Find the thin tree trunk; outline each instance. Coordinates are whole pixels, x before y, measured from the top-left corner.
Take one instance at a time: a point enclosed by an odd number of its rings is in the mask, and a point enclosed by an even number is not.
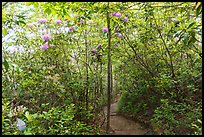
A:
[[[108,99],[107,114],[107,118],[106,133],[109,134],[110,132],[110,110],[111,96],[110,97],[111,91],[111,46],[110,48],[111,44],[111,32],[110,25],[109,10],[109,1],[108,4],[107,18],[108,34],[108,93],[107,95]]]
[[[114,93],[113,88],[113,81],[112,68],[112,62],[111,65],[111,73],[110,71],[111,75],[110,79],[111,83],[111,99],[112,101],[114,95],[113,91]]]
[[[87,34],[86,33],[87,33],[85,29],[85,40],[86,52],[86,86],[85,97],[86,107],[86,111],[88,111],[88,96],[89,84],[88,79],[89,81],[88,68],[88,49],[87,38]],[[86,21],[85,22],[86,24]]]

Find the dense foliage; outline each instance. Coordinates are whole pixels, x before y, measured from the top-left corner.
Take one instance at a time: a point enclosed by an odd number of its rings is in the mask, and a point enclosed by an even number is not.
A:
[[[120,101],[119,112],[127,113],[136,119],[146,123],[151,121],[152,124],[158,134],[201,134],[201,128],[202,112],[202,57],[201,38],[202,30],[200,18],[197,13],[200,9],[196,8],[190,3],[186,3],[184,4],[178,4],[181,6],[173,6],[177,4],[168,5],[164,4],[156,8],[151,4],[144,4],[143,12],[140,11],[134,12],[137,19],[128,27],[132,27],[130,31],[134,31],[137,32],[136,37],[129,32],[124,39],[124,43],[127,43],[128,50],[123,52],[121,59],[120,57],[122,63],[116,70],[122,72],[119,78],[120,84],[120,88],[123,92],[123,95]],[[197,124],[197,128],[193,127]],[[127,57],[123,58],[125,54]]]
[[[107,79],[108,37],[111,38],[111,73],[111,87],[113,90],[111,94],[113,99],[117,93],[122,93],[119,103],[118,112],[131,117],[147,124],[151,124],[156,134],[200,134],[202,130],[202,54],[201,39],[202,31],[201,16],[202,6],[200,2],[195,3],[185,2],[180,3],[168,2],[154,3],[156,2],[146,3],[116,2],[110,3],[110,9],[105,2],[90,2],[84,3],[76,2],[35,2],[17,3],[3,3],[2,14],[2,114],[2,134],[64,134],[68,135],[73,134],[78,135],[95,134],[99,134],[99,128],[95,119],[103,106],[107,104]],[[107,15],[109,11],[110,20],[111,36],[108,36]],[[22,120],[26,126],[22,131],[19,127],[17,118]]]

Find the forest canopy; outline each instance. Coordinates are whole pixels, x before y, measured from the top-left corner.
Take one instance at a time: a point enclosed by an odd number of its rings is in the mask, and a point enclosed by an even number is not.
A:
[[[202,23],[201,19],[202,13],[202,2],[2,2],[2,135],[36,135],[40,134],[47,135],[85,135],[102,134],[98,118],[103,107],[107,105],[107,133],[110,133],[110,106],[113,101],[118,100],[117,113],[150,126],[154,134],[165,135],[195,135],[202,134]]]

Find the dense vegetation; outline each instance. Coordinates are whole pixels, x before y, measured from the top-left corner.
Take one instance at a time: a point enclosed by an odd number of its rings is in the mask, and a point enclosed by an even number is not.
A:
[[[2,4],[2,134],[21,134],[25,135],[30,134],[56,134],[75,135],[100,134],[100,127],[97,123],[96,118],[103,107],[110,104],[108,97],[113,101],[117,93],[122,94],[119,101],[118,112],[121,114],[151,126],[156,134],[202,134],[202,43],[201,37],[202,33],[202,24],[201,20],[202,10],[202,5],[198,2],[146,2],[142,3],[136,2],[116,2],[112,3],[102,2],[88,2],[84,3],[76,2],[33,2],[19,3],[7,2]]]

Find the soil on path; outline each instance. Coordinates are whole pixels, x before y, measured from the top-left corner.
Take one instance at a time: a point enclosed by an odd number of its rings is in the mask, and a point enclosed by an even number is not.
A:
[[[132,120],[126,118],[117,114],[116,111],[117,106],[117,102],[112,104],[111,103],[110,114],[110,134],[113,135],[143,135],[147,134],[148,130],[143,128],[140,124]],[[108,106],[104,107],[103,112],[104,110],[105,116],[107,113],[107,107]],[[105,123],[104,125],[106,125]],[[105,122],[106,124],[106,121]]]

